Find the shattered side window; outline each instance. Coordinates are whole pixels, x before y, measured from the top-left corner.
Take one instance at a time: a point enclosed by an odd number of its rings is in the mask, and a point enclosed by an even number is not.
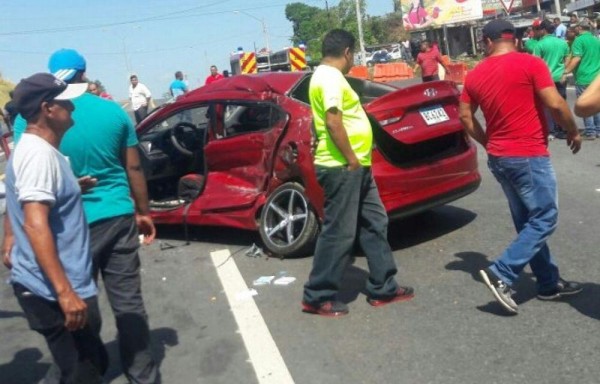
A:
[[[167,118],[154,125],[146,134],[158,133],[164,131],[171,129],[181,122],[184,122],[192,124],[199,128],[205,128],[208,126],[209,122],[208,106],[199,106],[178,111]]]

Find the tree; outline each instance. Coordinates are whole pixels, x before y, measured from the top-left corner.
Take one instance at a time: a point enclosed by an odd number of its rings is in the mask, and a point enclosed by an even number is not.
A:
[[[331,15],[322,9],[301,3],[292,3],[287,5],[285,10],[286,18],[292,23],[293,33],[292,41],[294,45],[305,43],[307,47],[307,56],[310,56],[312,60],[320,60],[321,56],[320,50],[323,37],[328,30],[340,26],[335,23],[331,24]]]
[[[292,38],[294,45],[304,42],[307,46],[307,54],[313,61],[320,60],[321,56],[320,50],[323,37],[330,30],[336,28],[342,28],[354,34],[358,39],[358,25],[356,13],[356,0],[340,0],[338,5],[327,10],[297,2],[286,5],[285,11],[286,17],[292,24],[294,34]],[[402,26],[402,21],[399,11],[382,16],[374,17],[366,16],[366,0],[359,0],[363,24],[363,34],[366,45],[397,42],[408,35]],[[395,0],[395,4],[399,7],[401,1]]]

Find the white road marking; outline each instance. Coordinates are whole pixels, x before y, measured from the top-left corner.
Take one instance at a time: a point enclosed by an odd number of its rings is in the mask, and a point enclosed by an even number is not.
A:
[[[254,300],[236,300],[236,293],[248,291],[248,287],[240,273],[228,249],[211,252],[211,257],[215,266],[236,321],[241,335],[260,384],[295,384],[293,379]]]

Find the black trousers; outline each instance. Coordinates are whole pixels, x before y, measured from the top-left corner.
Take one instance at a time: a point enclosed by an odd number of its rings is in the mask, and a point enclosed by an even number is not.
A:
[[[64,384],[88,384],[103,383],[102,378],[108,366],[108,355],[100,337],[101,319],[96,295],[84,300],[88,306],[87,323],[83,329],[71,332],[64,327],[65,317],[58,303],[44,299],[31,293],[27,288],[19,284],[14,284],[13,288],[15,295],[27,318],[30,328],[44,336],[57,368],[53,382]]]
[[[147,106],[143,106],[134,111],[135,118],[136,120],[136,124],[138,124],[147,116],[148,112],[148,106],[146,105]]]
[[[398,287],[395,277],[397,269],[387,238],[388,217],[382,203],[370,168],[364,167],[349,172],[345,167],[327,168],[316,166],[317,180],[324,191],[325,201],[324,218],[321,232],[318,238],[311,271],[308,282],[304,286],[304,302],[317,304],[336,299],[341,286],[343,275],[350,261],[355,241],[357,238],[365,254],[369,268],[369,277],[366,283],[365,289],[368,296],[375,299],[393,296]]]
[[[121,216],[90,224],[90,244],[93,261],[93,271],[95,280],[101,273],[108,300],[114,313],[118,335],[119,348],[122,368],[125,375],[131,383],[140,384],[152,384],[160,382],[160,377],[158,367],[152,355],[151,350],[149,327],[141,290],[140,261],[138,253],[139,243],[138,232],[134,216]]]
[[[423,84],[425,82],[437,81],[440,80],[438,75],[436,74],[434,75],[428,76],[424,76],[423,75],[422,80]]]

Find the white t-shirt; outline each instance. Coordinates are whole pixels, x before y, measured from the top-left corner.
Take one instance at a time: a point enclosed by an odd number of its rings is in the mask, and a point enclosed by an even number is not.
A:
[[[34,202],[46,202],[50,208],[48,222],[53,237],[60,262],[75,292],[82,298],[88,298],[96,294],[96,286],[92,278],[92,267],[89,243],[89,232],[83,209],[80,188],[66,157],[44,140],[33,134],[24,133],[9,160],[6,171],[7,205],[15,239],[15,243],[11,251],[13,266],[11,273],[11,281],[22,285],[36,295],[52,301],[56,301],[56,295],[50,282],[39,265],[24,226],[25,221],[24,204]]]
[[[151,97],[151,94],[148,88],[142,83],[138,83],[135,88],[130,84],[129,91],[129,96],[132,104],[132,108],[134,111],[139,109],[139,108],[147,105],[147,99]]]

